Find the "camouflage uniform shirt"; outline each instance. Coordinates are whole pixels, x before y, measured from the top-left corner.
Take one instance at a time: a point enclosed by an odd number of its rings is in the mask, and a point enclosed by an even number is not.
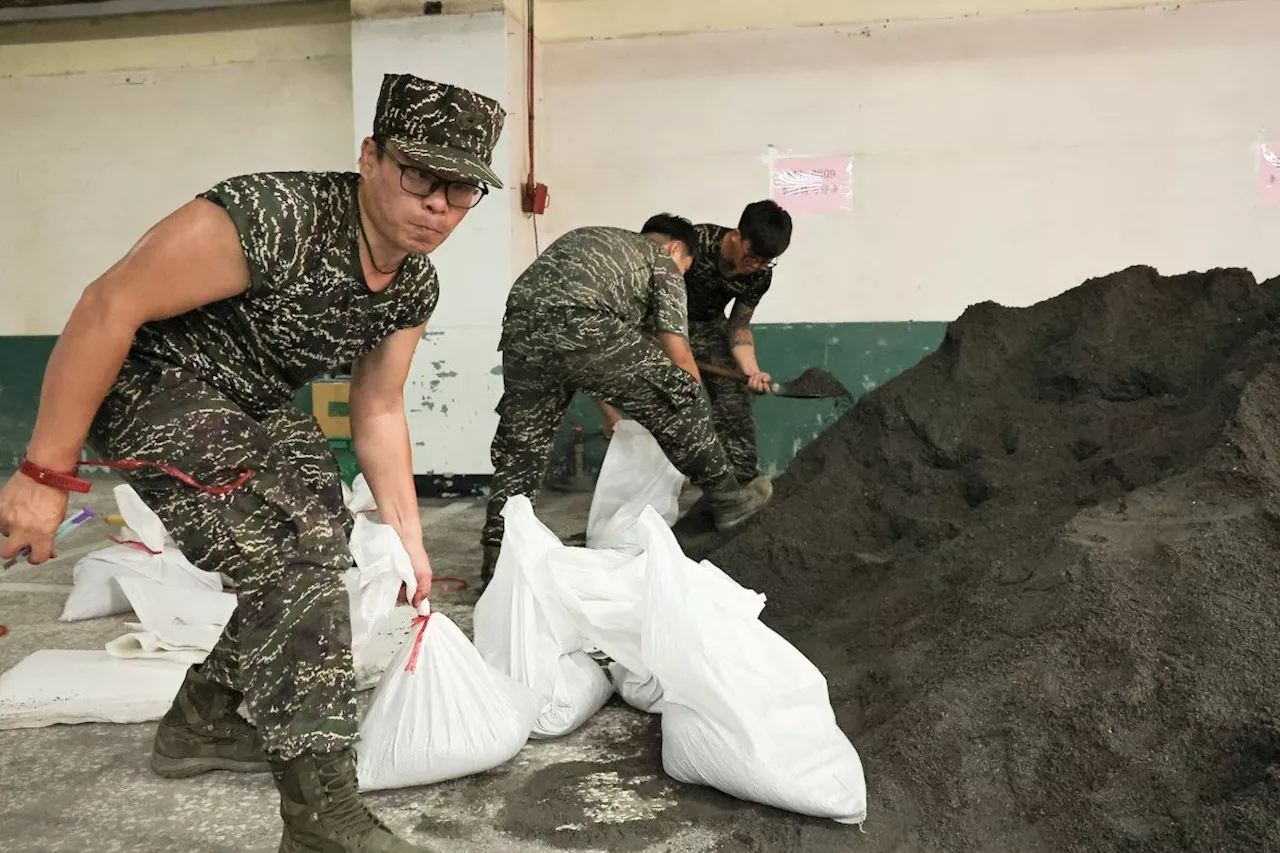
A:
[[[678,268],[665,249],[639,233],[611,227],[584,227],[569,232],[554,241],[521,275],[513,285],[507,301],[500,350],[517,355],[528,354],[546,347],[545,336],[550,325],[563,329],[566,323],[553,321],[568,314],[587,314],[603,317],[622,326],[649,333],[670,333],[688,337],[688,327],[685,284]],[[595,324],[569,325],[581,332],[582,341],[560,341],[561,345],[591,345],[590,335]]]
[[[688,319],[692,324],[725,319],[727,306],[732,300],[745,307],[755,308],[772,284],[772,269],[762,269],[742,277],[729,278],[720,273],[719,262],[722,242],[731,229],[713,224],[700,224],[695,227],[699,238],[696,258],[685,278],[688,295]]]
[[[225,180],[200,196],[223,207],[234,221],[251,276],[247,292],[162,321],[145,324],[137,333],[130,356],[181,367],[218,390],[257,419],[289,402],[296,388],[367,353],[395,331],[420,325],[429,318],[439,299],[437,272],[426,256],[410,255],[386,289],[376,294],[367,288],[360,260],[356,173],[256,173]]]

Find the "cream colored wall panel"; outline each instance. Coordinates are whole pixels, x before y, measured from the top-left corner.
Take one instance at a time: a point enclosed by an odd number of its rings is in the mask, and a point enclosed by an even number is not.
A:
[[[848,154],[854,156],[854,209],[851,213],[797,216],[794,246],[777,268],[774,290],[756,313],[760,322],[945,320],[986,298],[1021,306],[1055,295],[1089,277],[1143,262],[1169,273],[1241,264],[1269,277],[1280,274],[1280,207],[1258,207],[1252,146],[1265,128],[1280,136],[1280,105],[1266,87],[1280,72],[1280,2],[1246,0],[1165,10],[1062,14],[888,25],[862,35],[860,28],[814,28],[556,44],[546,47],[545,168],[553,203],[542,232],[544,240],[586,223],[635,227],[660,209],[732,225],[744,204],[767,194],[769,146],[794,154]]]
[[[539,36],[547,42],[636,37],[659,34],[779,28],[1010,15],[1044,12],[1126,9],[1144,6],[1182,6],[1219,0],[1183,0],[1179,3],[1157,3],[1140,0],[793,0],[784,3],[777,0],[539,0],[536,11]]]
[[[241,62],[286,61],[350,56],[349,15],[347,4],[341,1],[306,5],[276,5],[176,14],[142,15],[100,19],[0,25],[0,78],[11,77],[201,67]]]
[[[0,281],[5,307],[0,313],[0,335],[59,333],[82,288],[118,259],[152,223],[223,177],[259,170],[344,169],[354,166],[350,145],[352,121],[350,62],[347,58],[239,64],[194,69],[0,79],[0,190]]]

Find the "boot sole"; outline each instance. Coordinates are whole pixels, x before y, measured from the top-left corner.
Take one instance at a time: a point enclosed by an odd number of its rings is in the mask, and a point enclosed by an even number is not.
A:
[[[173,758],[153,753],[149,764],[154,773],[164,778],[187,778],[213,771],[221,771],[247,773],[264,773],[270,771],[270,764],[266,761],[243,761],[223,758],[201,757]]]

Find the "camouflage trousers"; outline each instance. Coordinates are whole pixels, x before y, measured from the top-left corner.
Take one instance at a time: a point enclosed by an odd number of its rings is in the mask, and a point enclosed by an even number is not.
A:
[[[730,464],[712,426],[709,402],[700,385],[687,372],[675,366],[651,339],[611,318],[591,312],[568,312],[543,324],[535,333],[540,340],[503,353],[504,391],[498,405],[499,424],[491,446],[491,461],[495,469],[482,537],[483,545],[501,545],[503,530],[501,511],[509,497],[523,494],[534,503],[549,464],[556,431],[574,394],[579,392],[607,402],[636,421],[653,435],[673,465],[704,490],[731,487]]]
[[[755,394],[744,384],[735,380],[708,374],[702,376],[711,402],[712,419],[717,435],[725,449],[738,482],[744,485],[758,475],[757,441],[754,414]],[[690,323],[690,341],[696,360],[703,362],[738,369],[729,345],[727,321],[715,321]]]
[[[222,635],[200,670],[213,681],[243,694],[267,752],[285,761],[308,751],[331,751],[354,743],[357,733],[349,601],[341,574],[352,565],[347,543],[351,523],[343,502],[339,468],[315,419],[291,405],[255,418],[195,376],[175,367],[130,360],[99,410],[90,433],[90,444],[109,461],[130,458],[169,464],[203,484],[229,484],[247,467],[253,474],[244,486],[223,496],[207,495],[157,470],[123,472],[145,503],[158,515],[184,554],[201,569],[226,573],[236,585],[237,606]]]

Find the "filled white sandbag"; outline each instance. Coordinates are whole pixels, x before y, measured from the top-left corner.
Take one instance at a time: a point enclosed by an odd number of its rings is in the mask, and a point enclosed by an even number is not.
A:
[[[665,708],[662,686],[655,675],[649,673],[646,677],[635,674],[616,661],[610,663],[608,669],[612,680],[619,695],[627,704],[646,713],[661,714]]]
[[[663,685],[663,764],[665,772],[681,782],[711,786],[735,797],[815,817],[829,818],[844,823],[860,823],[866,819],[867,805],[864,772],[858,753],[837,725],[824,677],[798,650],[758,620],[760,597],[738,586],[714,565],[689,561],[658,514],[646,511],[639,522],[647,561],[648,592],[642,647],[645,663]]]
[[[527,742],[537,712],[532,694],[523,686],[489,666],[458,627],[442,613],[432,613],[424,601],[414,627],[379,682],[361,726],[357,750],[358,786],[363,790],[390,789],[432,784],[489,770],[511,760]]]
[[[640,547],[635,527],[642,511],[651,506],[670,526],[678,519],[679,499],[685,477],[668,459],[655,438],[643,426],[632,420],[623,420],[616,425],[597,480],[589,513],[586,540],[588,548],[617,548],[636,554]]]
[[[173,543],[159,519],[129,485],[121,484],[114,489],[118,508],[126,523],[120,539],[137,544],[115,544],[88,554],[77,563],[73,570],[73,586],[61,614],[62,621],[77,621],[121,614],[130,611],[130,603],[115,579],[124,576],[145,578],[165,586],[193,590],[220,591],[223,585],[222,576],[217,573],[203,571],[194,566]]]
[[[553,586],[563,608],[575,625],[588,651],[599,650],[611,660],[609,672],[619,694],[628,703],[647,712],[657,712],[662,689],[643,662],[641,651],[641,632],[647,586],[645,575],[646,561],[643,555],[635,556],[620,551],[561,547],[547,550],[545,576]]]
[[[391,615],[396,606],[401,585],[406,586],[410,601],[416,590],[416,578],[410,558],[397,532],[390,525],[375,522],[363,514],[355,518],[349,546],[356,567],[344,573],[343,578],[350,597],[353,648],[363,647],[385,619]]]
[[[501,551],[493,577],[474,609],[475,647],[491,666],[532,690],[540,712],[533,730],[533,737],[558,737],[577,729],[605,704],[614,691],[606,671],[585,652],[585,641],[562,604],[548,575],[546,558],[549,551],[563,547],[557,537],[536,518],[528,498],[515,495],[503,508],[505,527]]]
[[[106,651],[42,650],[31,654],[0,676],[0,729],[24,728],[93,722],[133,723],[159,720],[168,710],[183,681],[188,667],[185,663],[156,660],[123,660],[111,657]]]
[[[364,691],[375,687],[403,645],[403,638],[409,633],[412,621],[416,618],[416,610],[407,604],[397,606],[370,631],[365,632],[362,642],[353,642],[352,649],[355,690]]]

